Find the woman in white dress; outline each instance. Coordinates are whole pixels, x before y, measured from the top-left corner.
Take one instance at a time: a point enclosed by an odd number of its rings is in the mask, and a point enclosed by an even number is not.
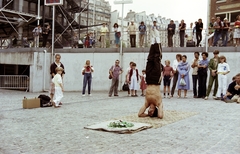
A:
[[[136,69],[136,63],[132,63],[132,67],[129,74],[130,88],[131,92],[131,96],[133,97],[137,97],[136,91],[138,90],[138,84],[139,78],[138,69]]]
[[[234,28],[234,34],[233,38],[235,38],[236,42],[236,47],[240,45],[240,15],[238,15],[235,22],[234,26],[235,30]]]

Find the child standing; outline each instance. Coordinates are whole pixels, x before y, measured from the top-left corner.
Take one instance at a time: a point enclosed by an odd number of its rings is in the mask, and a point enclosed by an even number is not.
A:
[[[170,97],[169,95],[170,91],[170,87],[171,79],[173,75],[173,69],[170,65],[170,61],[168,59],[167,61],[166,59],[165,64],[166,65],[163,70],[163,74],[164,78],[163,77],[164,85],[164,99],[166,96],[166,89],[167,87],[168,97],[169,99]]]
[[[142,91],[142,92],[141,96],[145,96],[145,91],[147,87],[146,82],[146,70],[142,70],[142,75],[140,75],[141,82],[140,83],[140,88]]]
[[[218,100],[221,99],[221,95],[223,94],[224,95],[227,91],[227,77],[226,73],[227,75],[230,71],[229,65],[226,62],[226,58],[227,57],[223,56],[218,57],[220,58],[220,63],[219,63],[217,68],[218,80],[218,85],[217,98]]]
[[[61,75],[64,70],[62,67],[58,67],[57,66],[56,71],[57,74],[53,77],[52,82],[54,83],[55,87],[55,98],[53,102],[53,105],[55,108],[60,107],[59,104],[63,96],[63,86],[62,79]]]
[[[129,74],[130,88],[131,92],[131,96],[133,97],[137,97],[136,91],[138,90],[138,86],[137,88],[138,84],[137,84],[139,80],[138,68],[137,70],[136,67],[136,63],[132,63],[132,67]]]

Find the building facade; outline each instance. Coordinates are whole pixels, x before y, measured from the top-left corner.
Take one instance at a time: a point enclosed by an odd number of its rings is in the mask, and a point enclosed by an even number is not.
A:
[[[151,42],[150,31],[153,24],[153,21],[157,21],[157,24],[160,28],[160,32],[159,30],[160,35],[160,39],[163,47],[167,47],[168,46],[167,35],[167,27],[170,22],[171,19],[167,19],[164,17],[159,16],[155,16],[154,14],[147,15],[145,11],[137,13],[131,10],[127,13],[126,17],[123,20],[123,31],[124,33],[122,34],[123,40],[123,46],[126,47],[130,47],[129,34],[128,36],[127,28],[131,21],[133,21],[138,30],[138,28],[141,22],[143,21],[147,28],[147,31],[145,37],[145,47],[149,47],[151,44]],[[121,17],[119,17],[119,14],[116,10],[111,13],[111,24],[118,23],[121,30],[122,25],[121,24]],[[176,26],[176,30],[175,34],[173,38],[174,46],[177,47],[179,46],[179,36],[177,32],[177,28],[179,23],[178,21],[175,21]],[[139,32],[137,32],[136,35],[136,42],[138,48],[139,46]],[[113,33],[110,37],[110,42],[113,43],[114,43],[114,37]]]

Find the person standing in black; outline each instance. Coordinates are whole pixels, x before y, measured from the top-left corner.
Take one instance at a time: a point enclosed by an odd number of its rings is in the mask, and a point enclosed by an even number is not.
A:
[[[176,24],[175,26],[173,19],[172,21],[171,19],[170,24],[168,24],[168,29],[167,27],[168,33],[168,47],[173,47],[173,42],[172,38],[175,32]]]
[[[184,39],[185,35],[186,25],[184,22],[184,20],[181,20],[181,23],[179,24],[179,28],[180,42],[180,47],[184,47]]]
[[[198,21],[196,25],[196,33],[197,45],[196,46],[198,47],[202,39],[202,32],[203,26],[202,19],[198,19]]]
[[[202,59],[199,63],[198,68],[198,79],[199,83],[198,92],[198,98],[205,98],[206,94],[206,90],[207,76],[208,66],[209,62],[207,58],[208,57],[208,53],[206,52],[202,52]]]
[[[49,32],[51,29],[49,24],[46,24],[43,29],[42,35],[43,39],[43,42],[42,47],[46,47],[47,40],[49,35]]]

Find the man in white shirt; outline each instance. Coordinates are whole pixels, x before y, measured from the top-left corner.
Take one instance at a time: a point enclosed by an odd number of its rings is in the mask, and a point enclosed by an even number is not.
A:
[[[160,29],[158,25],[157,27],[156,21],[153,21],[153,25],[151,29],[151,44],[158,43],[160,43],[160,35],[159,31]]]
[[[192,75],[193,89],[194,98],[197,98],[198,96],[197,89],[198,75],[198,66],[200,61],[199,56],[199,52],[195,52],[194,54],[194,58],[195,57],[192,61],[191,67],[193,68]]]
[[[106,48],[106,35],[109,31],[108,28],[107,28],[105,23],[103,23],[103,25],[100,30],[100,34],[101,48]]]
[[[176,85],[178,80],[178,73],[177,68],[180,61],[181,63],[182,57],[182,55],[181,54],[177,54],[176,56],[176,60],[173,61],[173,65],[172,66],[174,74],[172,87],[171,92],[171,97],[173,97],[175,90]]]
[[[135,26],[133,21],[131,21],[131,23],[128,27],[127,29],[130,36],[130,41],[131,47],[136,47],[136,35],[137,27]]]

